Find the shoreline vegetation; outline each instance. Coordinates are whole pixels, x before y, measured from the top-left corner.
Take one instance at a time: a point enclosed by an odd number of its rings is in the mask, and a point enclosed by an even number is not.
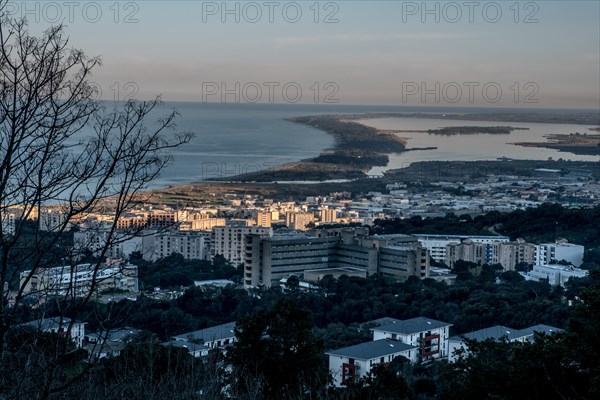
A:
[[[526,147],[535,147],[548,148],[560,151],[561,152],[567,152],[579,155],[600,155],[600,134],[584,134],[578,133],[564,134],[555,134],[547,136],[547,142],[516,142],[511,144]],[[590,130],[597,130],[593,128]]]

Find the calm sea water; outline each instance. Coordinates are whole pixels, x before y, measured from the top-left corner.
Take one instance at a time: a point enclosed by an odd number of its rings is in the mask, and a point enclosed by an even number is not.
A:
[[[368,106],[265,104],[217,104],[189,103],[165,103],[157,112],[164,113],[174,108],[181,114],[177,121],[177,130],[182,131],[192,131],[197,134],[192,141],[173,152],[174,162],[162,174],[153,187],[163,187],[175,184],[195,182],[213,178],[224,179],[242,173],[252,172],[291,162],[316,156],[324,150],[333,146],[333,139],[324,132],[307,126],[286,121],[285,118],[297,116],[340,113],[407,112],[454,113],[527,112],[529,110],[462,108]],[[422,147],[439,146],[438,150],[408,152],[390,156],[390,166],[376,170],[372,173],[378,173],[385,169],[401,167],[415,161],[428,160],[486,160],[504,156],[517,158],[544,159],[549,157],[590,160],[594,157],[576,156],[551,150],[528,148],[506,145],[507,142],[520,140],[537,141],[545,134],[556,133],[587,132],[587,127],[579,125],[559,125],[458,121],[403,118],[367,119],[365,124],[384,129],[423,130],[451,125],[456,126],[472,125],[483,126],[505,125],[531,127],[531,131],[517,131],[509,135],[484,135],[452,137],[431,136],[425,133],[401,133],[400,136],[411,138],[407,147]],[[536,110],[536,112],[553,112],[553,110]]]

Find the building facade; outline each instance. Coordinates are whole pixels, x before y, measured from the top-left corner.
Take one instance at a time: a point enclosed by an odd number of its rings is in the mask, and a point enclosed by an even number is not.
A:
[[[221,255],[229,262],[236,266],[246,261],[246,237],[250,235],[266,236],[269,237],[273,235],[273,228],[268,228],[252,226],[220,226],[213,228],[211,239],[211,256]]]
[[[473,245],[478,244],[483,245],[482,255],[484,258],[486,263],[492,263],[493,261],[494,244],[500,242],[508,242],[510,241],[509,237],[503,236],[479,236],[457,235],[422,234],[421,234],[413,235],[418,238],[422,245],[428,249],[431,256],[435,261],[442,262],[446,262],[447,256],[447,245],[459,244],[468,239]]]
[[[565,239],[554,243],[547,243],[538,245],[536,249],[536,254],[535,261],[536,265],[545,265],[555,263],[563,260],[577,267],[581,266],[583,262],[584,246],[579,245],[566,242]]]
[[[87,296],[90,292],[96,293],[115,289],[130,292],[139,292],[137,266],[130,264],[121,263],[103,264],[78,264],[78,265],[39,269],[34,272],[30,271],[24,271],[20,273],[20,285],[23,289],[24,296],[29,296],[34,302],[43,303],[50,297],[56,296],[77,297]]]
[[[245,252],[244,288],[265,286],[269,287],[278,285],[280,280],[293,275],[302,277],[305,271],[348,268],[364,270],[366,275],[380,274],[398,280],[405,280],[412,276],[423,278],[429,277],[429,256],[427,250],[420,245],[416,238],[405,235],[374,236],[370,237],[361,236],[364,230],[360,229],[356,231],[351,230],[329,235],[324,233],[318,237],[297,233],[268,237],[257,235],[247,236]]]
[[[329,357],[329,368],[335,388],[356,383],[358,380],[367,376],[376,365],[386,365],[398,357],[404,357],[413,362],[417,361],[417,348],[394,340],[384,339],[377,340],[326,352]]]
[[[580,269],[569,265],[552,264],[548,265],[535,265],[532,270],[525,274],[525,278],[536,281],[548,281],[549,284],[555,286],[565,286],[566,282],[572,277],[581,278],[586,277],[589,273],[589,271]]]
[[[449,350],[448,346],[449,330],[452,324],[423,317],[418,317],[409,320],[397,321],[371,329],[373,332],[373,340],[388,339],[397,340],[403,343],[417,348],[417,360],[421,362],[423,361],[444,358],[448,356]]]

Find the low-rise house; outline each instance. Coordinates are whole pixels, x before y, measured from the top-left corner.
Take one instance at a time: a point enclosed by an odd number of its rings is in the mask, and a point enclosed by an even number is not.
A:
[[[92,333],[85,335],[84,339],[85,343],[92,343],[119,342],[129,343],[135,340],[135,338],[143,333],[144,331],[140,329],[128,327],[121,328],[111,329],[107,331]]]
[[[82,347],[85,334],[85,323],[81,322],[73,321],[69,318],[65,317],[53,317],[28,322],[17,325],[15,329],[35,329],[44,332],[51,332],[56,333],[61,336],[69,337],[78,348]]]
[[[373,340],[388,339],[396,340],[408,345],[413,346],[418,348],[417,355],[420,362],[428,360],[443,358],[448,356],[448,347],[449,329],[452,324],[423,317],[419,317],[392,323],[373,328]]]
[[[586,277],[589,273],[589,271],[577,268],[571,265],[551,264],[553,265],[535,265],[532,270],[527,273],[520,273],[526,280],[543,281],[547,280],[549,284],[555,286],[559,285],[564,287],[567,281],[572,277],[581,278]]]
[[[519,330],[510,328],[505,326],[498,325],[467,333],[460,335],[452,336],[449,340],[449,351],[448,362],[454,362],[459,358],[460,349],[464,354],[467,350],[467,340],[480,341],[490,340],[499,341],[504,339],[510,342],[518,341],[522,342],[529,341],[533,341],[535,332],[548,335],[562,331],[561,329],[546,325],[541,324]]]
[[[523,329],[519,331],[519,336],[518,340],[522,342],[529,341],[533,341],[535,337],[535,333],[549,335],[559,332],[563,331],[562,329],[547,325],[543,324],[539,324],[534,326]]]
[[[207,346],[202,344],[198,344],[186,341],[180,340],[175,340],[163,343],[162,344],[163,346],[168,347],[173,347],[186,349],[192,356],[197,358],[204,357],[208,356],[210,348]]]
[[[128,344],[125,342],[105,342],[103,343],[89,343],[84,345],[83,348],[87,351],[90,356],[89,360],[94,362],[106,358],[111,358],[118,357]]]
[[[235,334],[235,322],[232,322],[200,330],[179,335],[172,337],[176,341],[181,341],[204,345],[208,347],[208,349],[222,348],[234,343],[236,339]]]
[[[83,348],[90,354],[90,360],[97,361],[104,358],[118,357],[128,344],[136,340],[144,331],[136,328],[124,327],[101,332],[87,334],[84,338],[84,344]]]
[[[400,356],[405,357],[411,361],[416,361],[418,350],[416,346],[412,346],[395,340],[387,339],[381,339],[335,350],[331,350],[326,353],[329,357],[329,368],[333,378],[336,387],[355,383],[359,379],[367,376],[374,366],[382,364],[385,365],[391,362],[395,358]]]

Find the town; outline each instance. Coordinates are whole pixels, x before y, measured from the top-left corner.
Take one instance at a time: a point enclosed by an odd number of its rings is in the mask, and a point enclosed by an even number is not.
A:
[[[600,196],[600,184],[586,171],[564,175],[555,170],[540,169],[536,178],[501,176],[488,178],[483,182],[448,183],[438,182],[422,186],[405,183],[388,184],[385,192],[352,193],[339,192],[287,201],[260,198],[257,194],[213,193],[205,203],[188,206],[176,204],[142,203],[126,211],[116,220],[108,198],[103,203],[102,211],[87,214],[85,219],[69,220],[59,205],[39,208],[37,223],[48,233],[66,226],[72,233],[73,258],[51,268],[21,271],[18,288],[8,293],[8,304],[19,296],[35,308],[43,308],[58,298],[94,298],[103,303],[135,301],[141,297],[171,302],[185,295],[189,287],[144,287],[140,268],[176,255],[189,262],[226,263],[234,272],[229,279],[193,280],[193,288],[218,293],[230,287],[256,294],[266,290],[279,290],[282,294],[294,292],[320,293],[323,281],[377,277],[394,282],[409,282],[413,279],[434,281],[452,287],[466,264],[472,267],[495,266],[497,274],[516,273],[522,280],[566,288],[570,279],[588,277],[589,271],[582,268],[586,247],[557,236],[548,242],[532,242],[499,234],[496,230],[501,224],[486,227],[488,234],[426,233],[384,233],[386,221],[427,221],[458,215],[465,223],[487,213],[533,210],[552,200],[575,209],[597,207]],[[496,324],[468,332],[454,330],[453,324],[419,315],[403,320],[389,317],[353,321],[359,331],[372,334],[370,340],[357,343],[355,339],[340,347],[325,350],[333,387],[347,387],[372,376],[378,365],[389,365],[396,357],[423,364],[443,360],[453,363],[468,354],[469,340],[486,341],[532,342],[537,335],[563,332],[562,328],[546,324],[542,321],[516,329]],[[144,337],[144,327],[123,326],[91,332],[86,329],[87,321],[50,317],[17,325],[52,332],[65,332],[76,347],[87,350],[91,362],[118,357],[131,344]],[[180,331],[163,338],[162,346],[182,349],[195,358],[207,360],[215,354],[225,354],[237,341],[236,320],[192,331]],[[3,227],[5,232],[13,231],[20,217],[18,208],[10,209]]]

